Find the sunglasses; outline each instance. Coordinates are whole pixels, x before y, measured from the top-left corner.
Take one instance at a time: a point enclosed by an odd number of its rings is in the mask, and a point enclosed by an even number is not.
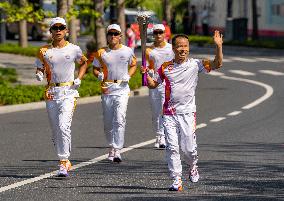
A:
[[[121,34],[118,32],[108,32],[107,35],[110,36],[119,36]]]
[[[66,29],[66,26],[62,25],[60,26],[52,26],[51,29],[52,30],[56,31],[59,30],[61,31]]]
[[[163,31],[153,31],[154,36],[155,35],[162,34],[165,32]]]

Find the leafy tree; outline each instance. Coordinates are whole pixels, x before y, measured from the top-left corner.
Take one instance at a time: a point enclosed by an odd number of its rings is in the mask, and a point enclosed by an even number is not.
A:
[[[106,36],[104,22],[103,16],[104,12],[104,0],[94,0],[94,2],[95,10],[99,12],[99,14],[96,19],[95,22],[95,34],[96,48],[100,48],[104,46],[106,46],[107,42],[106,41]]]
[[[33,23],[41,21],[44,17],[45,16],[50,16],[51,14],[50,12],[46,12],[42,9],[36,9],[33,7],[37,5],[36,4],[34,5],[30,3],[29,3],[25,0],[20,0],[19,4],[16,3],[18,2],[11,2],[13,3],[7,2],[0,2],[0,8],[5,14],[4,22],[9,23],[18,23],[20,32],[19,43],[21,47],[26,47],[28,44],[26,23],[28,22]]]
[[[121,27],[122,36],[122,40],[121,38],[123,44],[125,44],[126,39],[125,36],[126,21],[125,20],[125,0],[117,0],[118,19],[118,23]]]

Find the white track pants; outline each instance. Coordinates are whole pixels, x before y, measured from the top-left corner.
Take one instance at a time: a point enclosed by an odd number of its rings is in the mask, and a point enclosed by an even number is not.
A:
[[[161,138],[165,138],[163,123],[163,120],[162,111],[165,98],[165,94],[160,90],[156,88],[157,89],[150,89],[149,93],[150,101],[152,112],[152,122],[154,129],[154,130],[159,137]]]
[[[189,114],[165,115],[164,116],[164,123],[166,138],[167,147],[166,148],[166,157],[171,177],[182,176],[182,165],[180,157],[180,147],[183,152],[185,157],[185,161],[188,165],[190,170],[196,164],[198,159],[196,137],[195,133],[196,125],[196,117],[194,112]]]
[[[52,139],[55,147],[55,149],[60,160],[68,159],[70,155],[71,149],[71,126],[73,113],[76,105],[76,98],[72,97],[68,98],[66,98],[62,100],[50,100],[46,101],[46,106],[50,123],[52,129],[53,137]]]
[[[103,117],[104,115],[104,130],[106,137],[108,145],[116,149],[120,149],[123,148],[124,142],[125,129],[126,121],[126,113],[128,102],[129,97],[128,92],[127,94],[119,95],[102,95]]]

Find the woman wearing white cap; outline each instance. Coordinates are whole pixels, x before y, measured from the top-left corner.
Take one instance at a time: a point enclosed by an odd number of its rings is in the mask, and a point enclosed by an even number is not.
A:
[[[109,148],[110,146],[108,159],[114,162],[122,162],[120,151],[123,147],[124,143],[124,139],[126,119],[126,113],[130,90],[128,83],[131,76],[136,72],[136,58],[132,49],[121,44],[121,29],[119,25],[115,24],[112,24],[107,27],[107,37],[108,47],[101,48],[97,51],[93,62],[94,70],[94,75],[101,81],[103,113],[104,119],[104,130]]]
[[[149,68],[153,78],[156,79],[157,77],[157,71],[163,63],[172,60],[174,55],[172,49],[172,45],[165,41],[165,26],[162,24],[155,24],[153,27],[154,40],[154,44],[150,47],[146,49],[146,57],[148,64],[148,68]],[[162,149],[166,148],[165,147],[165,137],[163,125],[162,114],[162,107],[164,102],[165,96],[165,84],[161,83],[158,87],[154,89],[150,89],[149,93],[150,101],[152,109],[152,122],[154,129],[156,133],[156,141],[154,147]]]
[[[35,62],[36,72],[36,77],[39,81],[43,80],[45,73],[47,81],[47,85],[45,95],[47,111],[53,134],[53,141],[57,155],[60,161],[58,176],[68,176],[68,172],[72,166],[68,159],[70,155],[71,147],[71,125],[73,113],[76,105],[76,99],[79,95],[77,90],[86,71],[87,67],[86,58],[83,54],[79,46],[72,44],[65,40],[65,36],[68,31],[65,20],[59,17],[51,19],[50,30],[53,41],[52,44],[41,47],[39,51]],[[77,78],[74,80],[75,64],[75,60],[81,66]]]

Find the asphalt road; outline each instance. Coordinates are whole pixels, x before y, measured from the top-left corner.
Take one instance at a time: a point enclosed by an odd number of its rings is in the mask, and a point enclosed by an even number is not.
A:
[[[196,184],[190,184],[187,180],[187,173],[184,167],[184,190],[180,192],[168,192],[167,188],[172,182],[168,175],[164,151],[153,149],[153,144],[154,134],[151,128],[151,115],[148,98],[144,96],[131,98],[129,102],[127,117],[126,140],[125,147],[130,149],[123,153],[123,162],[119,164],[113,164],[104,159],[107,152],[106,143],[103,132],[102,111],[100,102],[82,105],[78,105],[73,121],[72,130],[72,163],[84,166],[70,172],[70,177],[66,179],[59,179],[53,176],[42,179],[42,175],[49,173],[57,169],[57,159],[50,140],[51,131],[48,124],[47,115],[44,109],[5,114],[0,114],[0,192],[0,200],[127,200],[144,201],[175,200],[179,201],[188,200],[258,200],[263,201],[284,199],[284,156],[283,152],[284,144],[283,130],[284,102],[284,74],[283,57],[267,56],[250,56],[246,57],[227,56],[225,61],[224,68],[219,71],[210,75],[201,74],[197,91],[197,123],[199,128],[197,134],[199,157],[199,171],[202,179]],[[18,187],[19,182],[28,182],[28,184]],[[35,177],[40,180],[29,183]],[[8,189],[10,184],[15,184],[14,188]],[[133,150],[131,145],[138,145]],[[83,163],[90,160],[89,164]]]

